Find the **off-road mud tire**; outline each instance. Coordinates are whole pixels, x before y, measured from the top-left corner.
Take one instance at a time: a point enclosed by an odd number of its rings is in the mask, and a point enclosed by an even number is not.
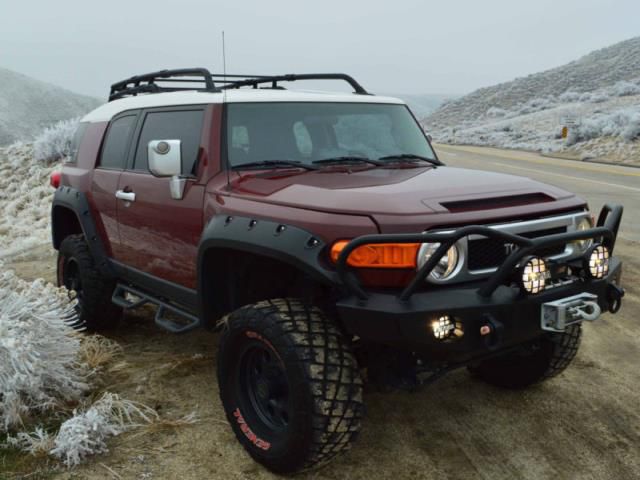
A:
[[[556,376],[567,368],[577,354],[582,334],[581,324],[575,324],[568,327],[564,333],[548,333],[534,345],[532,350],[524,354],[516,352],[488,359],[477,365],[468,368],[473,375],[489,383],[503,388],[518,389],[524,388]]]
[[[110,301],[115,287],[115,280],[107,277],[97,268],[83,235],[70,235],[63,240],[58,251],[57,270],[57,281],[59,286],[65,286],[65,269],[69,269],[72,262],[76,271],[83,292],[77,294],[78,302],[76,309],[79,320],[72,326],[77,329],[95,332],[112,329],[117,325],[122,316],[122,309]]]
[[[238,440],[255,460],[276,473],[290,474],[319,467],[349,448],[358,435],[364,411],[362,395],[363,385],[356,360],[347,341],[336,325],[318,308],[293,299],[276,299],[242,307],[229,316],[221,336],[217,367],[220,395],[227,417]],[[274,363],[281,363],[283,375],[288,385],[289,422],[280,430],[270,429],[247,401],[242,391],[243,352],[252,347],[247,345],[255,345],[273,352]]]

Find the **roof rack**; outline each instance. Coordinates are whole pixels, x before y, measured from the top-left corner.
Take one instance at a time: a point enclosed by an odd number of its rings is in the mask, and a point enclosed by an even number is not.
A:
[[[341,73],[301,74],[291,74],[270,76],[264,75],[212,74],[205,68],[191,68],[185,69],[165,70],[134,76],[113,84],[110,90],[109,101],[140,94],[145,94],[181,91],[193,91],[220,92],[227,89],[237,89],[243,87],[283,89],[278,82],[292,82],[302,80],[344,80],[352,86],[356,94],[368,95],[369,93],[351,76]],[[188,83],[192,85],[174,86],[170,84]],[[260,87],[260,86],[270,84],[266,87]],[[158,82],[164,84],[159,86]]]

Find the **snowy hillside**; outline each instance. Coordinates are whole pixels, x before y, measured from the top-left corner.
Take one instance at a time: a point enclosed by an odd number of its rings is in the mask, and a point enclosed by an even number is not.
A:
[[[406,94],[384,93],[382,95],[399,98],[407,103],[417,118],[421,119],[431,114],[435,111],[445,102],[458,97],[459,95],[424,94]]]
[[[6,145],[19,140],[29,140],[44,128],[59,121],[77,117],[86,113],[100,104],[98,99],[79,95],[64,89],[11,71],[0,67],[0,145]]]
[[[423,122],[426,129],[440,142],[456,144],[474,144],[557,152],[584,159],[596,158],[627,163],[640,163],[640,37],[638,37],[589,54],[567,65],[495,86],[481,89],[459,99],[445,104]],[[567,140],[561,137],[562,128],[565,124],[570,131]]]

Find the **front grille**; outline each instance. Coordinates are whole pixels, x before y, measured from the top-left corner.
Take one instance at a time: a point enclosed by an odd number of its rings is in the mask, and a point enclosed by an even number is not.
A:
[[[472,271],[496,268],[500,266],[506,259],[509,254],[505,243],[498,239],[482,238],[480,239],[469,240],[468,247],[468,269]],[[536,238],[549,235],[564,233],[568,230],[565,226],[532,232],[520,233],[518,235],[528,238]],[[541,257],[547,257],[561,254],[565,251],[566,245],[558,245],[560,246],[547,247],[536,250],[534,253]]]

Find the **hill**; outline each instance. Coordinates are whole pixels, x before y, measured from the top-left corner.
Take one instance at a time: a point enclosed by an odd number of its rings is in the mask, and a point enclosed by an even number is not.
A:
[[[477,90],[468,95],[446,103],[423,121],[424,126],[440,142],[463,143],[567,153],[584,159],[595,157],[624,162],[640,162],[638,142],[640,138],[640,36],[596,51],[566,65],[501,84]],[[569,136],[565,141],[560,134],[564,125],[569,127]]]
[[[54,123],[82,115],[102,103],[97,99],[76,94],[64,89],[0,67],[0,145],[6,145],[18,140],[30,140],[44,128]]]
[[[383,95],[402,99],[407,103],[417,118],[420,119],[424,118],[436,111],[443,103],[459,96],[459,95],[426,94],[406,94],[384,93]]]

